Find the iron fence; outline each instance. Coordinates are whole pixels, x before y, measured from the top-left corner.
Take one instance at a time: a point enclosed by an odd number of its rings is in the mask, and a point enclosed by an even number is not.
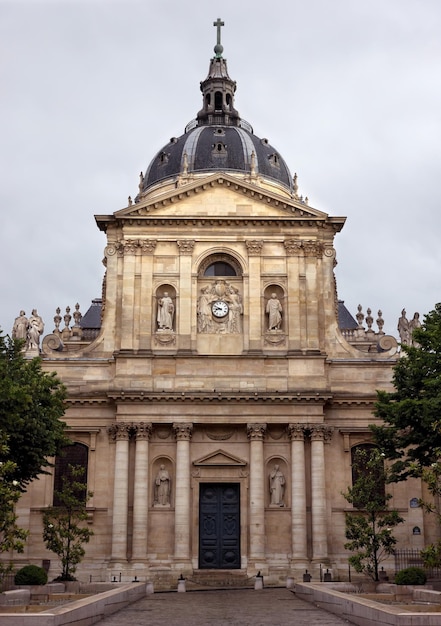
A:
[[[423,562],[420,550],[416,549],[412,549],[399,549],[395,551],[395,572],[397,572],[408,567],[418,567],[424,569],[428,578],[433,579],[441,578],[441,568],[435,567],[426,567]]]

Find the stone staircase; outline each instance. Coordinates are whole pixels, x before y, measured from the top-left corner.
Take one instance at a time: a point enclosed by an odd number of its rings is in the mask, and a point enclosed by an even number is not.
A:
[[[246,571],[240,570],[196,570],[191,576],[186,579],[186,591],[197,590],[222,589],[233,589],[254,588],[255,577],[248,577]]]

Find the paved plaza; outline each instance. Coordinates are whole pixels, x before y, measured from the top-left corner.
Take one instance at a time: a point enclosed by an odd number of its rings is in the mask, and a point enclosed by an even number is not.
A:
[[[349,622],[299,599],[288,589],[276,589],[269,588],[258,591],[250,590],[231,590],[157,593],[147,596],[124,609],[100,621],[98,626],[236,626],[341,626]]]

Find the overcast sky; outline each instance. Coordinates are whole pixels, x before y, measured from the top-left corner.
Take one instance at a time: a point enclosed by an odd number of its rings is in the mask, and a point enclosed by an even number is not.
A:
[[[96,0],[74,1],[0,0],[0,78],[1,100],[0,133],[0,327],[9,334],[18,311],[37,308],[46,325],[45,334],[53,331],[55,309],[79,302],[84,315],[92,299],[101,295],[105,238],[95,225],[94,214],[108,214],[127,206],[127,196],[136,196],[140,170],[145,171],[154,154],[174,136],[179,136],[203,104],[198,83],[206,77],[216,38],[213,20],[224,19],[222,41],[230,75],[237,83],[235,103],[240,115],[253,125],[256,136],[266,137],[298,175],[299,193],[308,196],[311,206],[335,216],[347,216],[346,226],[336,237],[338,293],[354,315],[358,304],[384,314],[386,332],[396,335],[397,320],[404,306],[410,319],[415,311],[427,314],[441,298],[441,0],[226,0],[217,4],[201,0]]]

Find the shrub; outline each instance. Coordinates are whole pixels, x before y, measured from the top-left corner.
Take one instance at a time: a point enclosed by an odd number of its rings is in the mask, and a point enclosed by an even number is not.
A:
[[[14,581],[16,585],[43,585],[47,583],[48,577],[46,571],[42,568],[38,566],[34,565],[27,565],[20,569],[15,575]]]
[[[409,567],[399,571],[395,576],[394,582],[399,585],[425,585],[427,578],[424,570],[418,567]]]

